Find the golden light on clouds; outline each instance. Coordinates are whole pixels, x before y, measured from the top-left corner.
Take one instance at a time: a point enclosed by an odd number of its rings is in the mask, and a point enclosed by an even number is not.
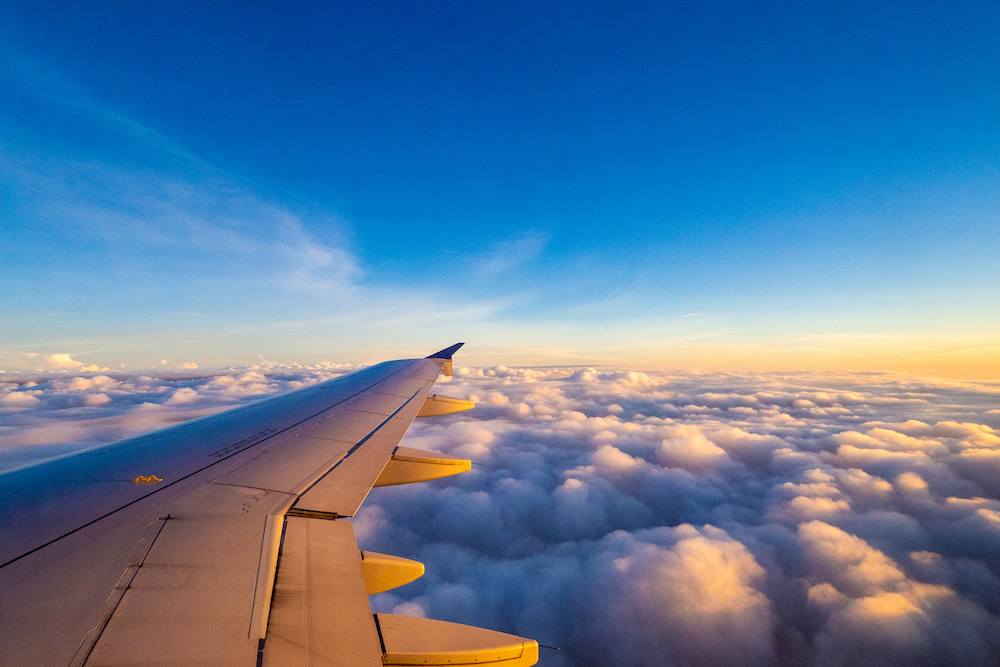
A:
[[[743,343],[671,341],[655,344],[630,344],[609,351],[608,357],[622,357],[619,363],[662,369],[701,369],[711,371],[838,371],[893,372],[967,380],[1000,380],[1000,338],[951,336],[883,335],[842,335],[838,334],[775,338]]]

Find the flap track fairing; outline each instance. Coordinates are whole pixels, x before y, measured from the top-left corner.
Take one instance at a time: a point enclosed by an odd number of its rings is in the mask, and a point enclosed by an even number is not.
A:
[[[374,485],[376,487],[419,482],[460,474],[471,469],[471,461],[439,453],[404,447],[398,447],[384,468]]]
[[[402,586],[415,580],[423,575],[425,571],[425,565],[417,561],[400,557],[361,550],[362,566],[367,593],[371,595],[393,589]]]
[[[530,639],[472,626],[430,619],[389,614],[376,614],[376,623],[384,649],[383,664],[387,666],[445,666],[472,665],[485,663],[499,667],[528,667],[538,662],[538,643]]]
[[[474,402],[435,394],[426,398],[416,416],[417,417],[427,417],[444,415],[454,413],[471,409],[475,407]]]

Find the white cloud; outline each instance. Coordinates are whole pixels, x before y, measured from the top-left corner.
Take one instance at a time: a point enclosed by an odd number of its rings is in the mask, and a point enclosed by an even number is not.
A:
[[[707,664],[989,664],[1000,651],[1000,440],[991,425],[973,422],[972,409],[995,396],[991,387],[940,386],[901,376],[643,373],[602,369],[458,368],[446,393],[477,400],[477,410],[415,422],[404,444],[465,456],[478,462],[468,474],[436,482],[374,490],[354,523],[361,547],[416,558],[428,566],[425,578],[372,599],[377,611],[418,614],[517,632],[565,649],[553,660],[560,665]],[[109,441],[331,377],[348,369],[332,365],[303,369],[270,365],[199,377],[69,376],[31,383],[15,374],[0,381],[0,466],[25,460],[18,452]]]
[[[613,567],[620,580],[619,597],[608,610],[616,628],[629,627],[633,642],[631,646],[622,646],[622,652],[639,665],[646,656],[657,656],[666,663],[768,664],[774,661],[773,634],[774,619],[769,599],[760,591],[766,572],[744,545],[710,525],[699,529],[683,523],[673,531],[674,544],[669,547],[652,544],[639,544],[630,555],[613,559]]]
[[[45,363],[45,367],[53,369],[65,369],[76,368],[83,365],[82,362],[73,360],[69,354],[29,354],[25,356],[32,358],[37,358]]]
[[[23,408],[27,408],[34,407],[40,404],[40,399],[36,396],[26,392],[15,391],[11,391],[0,394],[0,406],[4,407]]]
[[[0,373],[70,373],[74,372],[78,373],[105,372],[110,369],[94,364],[87,364],[73,358],[71,353],[22,353],[7,351],[0,347],[0,366],[5,367]]]
[[[923,664],[941,655],[952,655],[946,663],[966,660],[959,657],[980,652],[988,656],[990,640],[968,642],[968,647],[952,640],[951,645],[936,645],[942,635],[950,632],[949,626],[963,624],[994,632],[1000,627],[997,618],[976,605],[962,599],[948,586],[917,581],[906,575],[898,563],[856,536],[819,521],[799,525],[798,532],[808,558],[813,566],[810,579],[822,580],[809,588],[809,600],[827,618],[816,640],[819,660],[826,664]],[[939,563],[940,554],[925,551],[910,555],[913,560],[924,565]],[[916,480],[910,479],[905,483],[916,484]]]
[[[170,397],[170,398],[165,401],[165,404],[172,405],[183,405],[193,403],[198,400],[198,393],[196,390],[189,387],[182,387],[175,390]]]
[[[669,428],[669,435],[662,442],[656,453],[657,459],[663,465],[680,467],[696,472],[703,471],[720,464],[729,459],[724,449],[709,440],[697,425],[682,424]]]

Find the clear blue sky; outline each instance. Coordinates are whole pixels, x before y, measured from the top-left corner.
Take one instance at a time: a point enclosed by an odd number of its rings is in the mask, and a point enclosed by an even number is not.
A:
[[[89,364],[130,367],[195,360],[204,366],[257,361],[257,354],[283,361],[375,361],[385,354],[418,353],[468,338],[470,363],[637,363],[653,366],[723,365],[752,356],[760,367],[866,366],[887,348],[962,366],[961,375],[999,375],[1000,298],[1000,4],[984,2],[676,3],[242,3],[6,2],[0,16],[0,368],[32,365],[24,353],[63,353]],[[900,357],[885,367],[921,370]]]

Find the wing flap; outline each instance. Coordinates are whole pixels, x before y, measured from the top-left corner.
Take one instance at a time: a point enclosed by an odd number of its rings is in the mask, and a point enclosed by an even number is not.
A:
[[[352,524],[345,521],[333,521],[289,516],[286,520],[285,533],[261,665],[268,667],[382,667],[381,646],[368,598],[360,553],[357,546]]]

